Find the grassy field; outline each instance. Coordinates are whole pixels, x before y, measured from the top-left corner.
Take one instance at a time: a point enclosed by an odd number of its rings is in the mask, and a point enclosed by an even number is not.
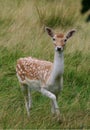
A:
[[[0,129],[62,129],[67,128],[67,129],[71,128],[82,129],[90,129],[90,76],[89,78],[90,70],[90,23],[85,23],[85,18],[86,20],[87,14],[82,17],[80,13],[81,5],[80,0],[37,0],[0,0]],[[16,76],[15,67],[17,59],[21,57],[32,56],[41,59],[48,60],[53,62],[54,51],[51,42],[52,42],[45,32],[43,28],[46,26],[52,27],[55,31],[66,32],[73,28],[77,29],[77,33],[68,42],[64,52],[65,56],[65,64],[64,83],[64,87],[58,101],[62,116],[63,121],[60,125],[55,119],[54,120],[50,111],[50,100],[38,93],[34,92],[32,93],[33,99],[33,108],[31,111],[31,117],[29,120],[27,117],[24,101],[23,95],[20,89],[18,81]]]

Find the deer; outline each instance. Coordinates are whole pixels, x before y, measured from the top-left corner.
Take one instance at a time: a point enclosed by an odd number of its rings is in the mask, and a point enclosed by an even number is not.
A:
[[[51,112],[56,116],[57,120],[60,120],[61,116],[61,115],[58,104],[58,96],[61,91],[63,87],[63,82],[64,64],[64,49],[67,42],[69,38],[71,38],[76,31],[77,30],[73,29],[69,31],[65,34],[61,33],[56,33],[49,27],[45,27],[45,30],[50,37],[52,38],[54,49],[54,59],[53,63],[49,61],[42,60],[30,57],[21,58],[17,60],[16,71],[17,77],[19,81],[21,88],[22,91],[24,95],[25,100],[25,104],[27,112],[27,114],[30,118],[30,110],[32,107],[32,100],[31,91],[34,90],[41,93],[43,95],[47,97],[51,100]]]

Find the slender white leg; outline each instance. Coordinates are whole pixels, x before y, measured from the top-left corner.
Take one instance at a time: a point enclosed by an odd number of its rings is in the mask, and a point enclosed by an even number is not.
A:
[[[21,88],[23,92],[25,101],[25,104],[28,116],[30,116],[29,105],[29,101],[28,90],[28,86],[26,85],[22,85]],[[31,104],[30,103],[30,105],[31,105]]]
[[[41,93],[46,96],[50,98],[51,99],[53,103],[53,107],[55,107],[55,111],[57,116],[59,117],[60,115],[60,113],[58,105],[56,100],[56,96],[54,94],[47,90],[43,88],[41,88]]]
[[[55,114],[56,110],[55,112],[55,107],[53,101],[51,101],[51,110],[52,114]]]
[[[29,87],[28,88],[28,97],[29,107],[29,111],[32,107],[32,99]]]

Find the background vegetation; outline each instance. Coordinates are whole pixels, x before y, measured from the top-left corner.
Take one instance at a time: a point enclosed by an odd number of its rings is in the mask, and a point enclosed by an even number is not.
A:
[[[90,66],[90,23],[85,23],[86,14],[82,17],[80,13],[81,5],[81,1],[79,0],[36,0],[0,0],[0,129],[43,129],[53,129],[68,128],[85,129],[90,128],[90,76],[89,78]],[[31,117],[29,120],[27,117],[26,110],[25,110],[23,94],[20,90],[19,84],[17,80],[16,75],[15,69],[16,61],[19,57],[23,57],[30,56],[46,60],[53,61],[53,57],[54,53],[53,47],[51,43],[51,40],[44,31],[44,26],[49,26],[56,30],[54,31],[66,32],[73,28],[77,29],[77,33],[73,37],[73,38],[69,40],[67,46],[65,50],[65,63],[64,84],[64,88],[59,98],[59,105],[62,115],[63,122],[60,124],[52,118],[50,110],[50,100],[35,92],[32,93],[33,99],[33,108],[31,111]]]

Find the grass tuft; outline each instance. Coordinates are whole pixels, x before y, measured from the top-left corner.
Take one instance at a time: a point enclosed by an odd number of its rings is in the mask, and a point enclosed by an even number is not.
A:
[[[44,25],[52,27],[58,27],[58,26],[62,28],[68,28],[74,25],[76,20],[78,19],[76,18],[79,18],[77,13],[76,12],[75,14],[76,10],[75,6],[69,7],[65,7],[67,6],[63,3],[65,2],[60,1],[56,2],[54,1],[52,4],[51,2],[47,4],[47,2],[44,7],[40,7],[40,6],[36,4],[36,11],[38,15],[38,22],[39,22],[41,26],[46,26]],[[73,15],[74,14],[76,15]]]

